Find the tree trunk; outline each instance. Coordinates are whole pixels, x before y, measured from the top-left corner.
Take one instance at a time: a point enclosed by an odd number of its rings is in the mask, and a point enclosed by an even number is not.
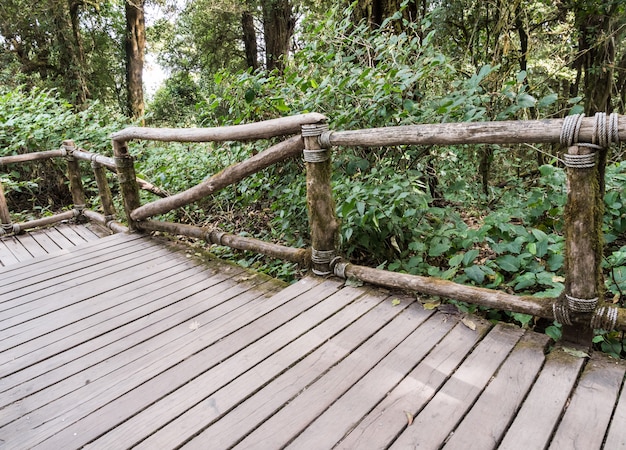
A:
[[[262,6],[263,12],[263,24],[265,41],[266,67],[268,71],[276,69],[282,73],[285,66],[286,59],[289,53],[290,44],[294,29],[294,21],[292,5],[290,0],[265,0]]]
[[[125,39],[126,57],[127,106],[129,116],[133,118],[138,118],[143,116],[144,112],[143,81],[143,73],[145,42],[144,0],[127,0],[125,5],[126,23],[126,35]]]
[[[259,68],[258,57],[258,53],[256,37],[256,33],[254,25],[254,16],[247,10],[242,13],[242,28],[246,59],[246,65],[254,70]]]
[[[365,19],[371,29],[380,27],[384,20],[392,16],[398,11],[400,11],[403,3],[401,0],[358,0],[353,11],[353,21],[357,23]],[[422,0],[419,9],[416,1],[408,3],[403,10],[403,18],[409,21],[418,22],[426,13],[428,9],[428,0]],[[394,24],[395,31],[402,32],[402,23],[397,20]]]
[[[59,52],[59,70],[63,77],[66,94],[79,107],[85,103],[89,95],[85,74],[85,62],[84,55],[80,54],[82,48],[80,34],[79,30],[74,27],[75,22],[77,26],[79,20],[78,13],[78,5],[71,1],[59,8],[53,6],[51,13],[54,17],[55,33],[58,44]]]

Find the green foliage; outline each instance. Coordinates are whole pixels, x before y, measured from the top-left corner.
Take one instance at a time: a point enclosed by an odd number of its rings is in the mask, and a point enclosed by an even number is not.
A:
[[[72,139],[78,147],[105,155],[111,154],[110,133],[121,128],[125,120],[97,102],[78,112],[55,92],[36,89],[27,92],[21,89],[0,91],[0,156],[4,156],[56,149],[60,148],[63,140]],[[32,210],[36,207],[55,210],[70,203],[67,190],[66,165],[64,161],[58,159],[8,167],[9,171],[2,173],[2,180],[6,188],[8,200],[13,211],[18,212],[24,209]],[[93,181],[87,174],[91,171],[86,169],[84,183],[87,189],[94,186]],[[92,188],[90,193],[95,194]]]

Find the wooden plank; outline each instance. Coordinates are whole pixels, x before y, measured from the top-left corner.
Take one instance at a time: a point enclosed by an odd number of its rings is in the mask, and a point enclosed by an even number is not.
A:
[[[32,259],[34,257],[27,250],[15,237],[11,239],[7,239],[3,242],[8,249],[18,261],[27,261]]]
[[[5,243],[7,239],[11,239],[11,237],[3,237],[0,241],[0,262],[2,265],[4,267],[13,265],[19,262],[17,258],[13,254],[10,250]]]
[[[362,291],[344,289],[318,303],[291,320],[288,327],[276,327],[270,323],[269,317],[264,317],[248,325],[244,331],[225,338],[222,342],[229,347],[229,352],[242,348],[239,352],[230,356],[225,352],[217,352],[214,348],[208,347],[192,359],[188,359],[140,385],[120,398],[115,399],[74,425],[63,430],[44,443],[48,446],[55,447],[57,443],[72,446],[81,446],[153,403],[153,398],[160,398],[179,388],[200,375],[203,379],[195,385],[194,392],[206,390],[208,386],[221,387],[240,374],[248,370],[283,346],[300,335],[313,324],[317,323],[362,295]],[[258,339],[264,332],[273,329],[270,333]],[[249,342],[255,344],[248,347]],[[285,316],[283,311],[279,316]]]
[[[545,360],[544,352],[549,340],[548,336],[532,332],[526,332],[502,366],[496,375],[446,443],[443,449],[485,450],[495,448],[501,439],[530,388],[534,382]]]
[[[88,244],[75,247],[71,249],[60,249],[56,252],[4,268],[0,272],[0,286],[6,286],[12,283],[27,279],[29,273],[45,272],[46,270],[57,269],[72,263],[88,254],[93,254],[94,258],[100,252],[112,251],[119,246],[129,245],[136,240],[147,240],[147,238],[138,234],[134,235],[121,235],[117,234]]]
[[[186,323],[176,327],[179,335],[175,340],[169,337],[163,345],[146,344],[150,350],[147,355],[144,351],[140,358],[132,360],[132,365],[108,373],[106,377],[94,380],[88,376],[90,383],[82,386],[70,394],[56,400],[53,394],[50,403],[2,428],[0,432],[13,438],[17,447],[28,447],[49,438],[63,428],[67,427],[120,396],[136,388],[171,367],[178,366],[178,370],[192,370],[197,365],[203,368],[210,366],[235,353],[252,341],[269,331],[267,327],[275,327],[319,302],[319,293],[323,291],[331,293],[337,290],[338,282],[327,281],[300,295],[303,285],[317,284],[317,281],[309,280],[292,285],[271,298],[251,303],[250,306],[215,319],[210,313],[197,318],[199,325],[195,330],[190,330]],[[286,293],[296,293],[296,300]],[[64,417],[64,422],[51,419]],[[197,353],[202,357],[189,358]]]
[[[162,357],[157,350],[165,351],[169,345],[177,341],[180,348],[182,339],[192,339],[193,329],[189,327],[188,312],[180,312],[179,305],[173,305],[166,317],[160,317],[158,321],[152,321],[152,315],[146,318],[151,320],[148,325],[138,330],[136,323],[130,323],[123,334],[116,329],[111,332],[109,336],[95,346],[95,340],[86,342],[81,350],[84,355],[77,358],[74,349],[70,350],[69,363],[57,365],[57,369],[49,371],[41,378],[27,381],[26,386],[17,386],[17,394],[23,398],[18,402],[20,410],[11,409],[9,413],[1,417],[2,425],[15,426],[16,420],[26,415],[36,418],[41,406],[67,395],[75,396],[78,389],[83,389],[81,394],[73,401],[76,407],[85,403],[84,399],[91,394],[94,400],[99,394],[112,392],[107,386],[121,381],[144,368],[150,369],[150,365],[156,363],[167,364],[167,353]],[[264,294],[256,289],[248,289],[241,284],[231,284],[229,289],[218,288],[208,303],[205,298],[203,313],[192,317],[199,318],[212,312],[216,316],[223,315],[230,300],[238,305],[247,303]],[[59,401],[50,414],[63,413],[63,403]],[[45,388],[31,394],[31,389],[35,391],[38,384]],[[133,325],[136,331],[132,334],[128,334]],[[132,377],[141,381],[140,373]],[[174,365],[181,360],[175,358]],[[50,359],[58,359],[56,355]]]
[[[138,260],[133,258],[145,258],[149,261],[158,262],[162,258],[168,258],[167,249],[144,249],[126,257],[113,266],[98,264],[80,271],[82,277],[63,281],[57,284],[47,285],[41,289],[37,289],[37,285],[26,287],[27,292],[23,296],[2,302],[4,309],[3,318],[0,322],[0,331],[25,323],[37,317],[65,307],[76,302],[84,301],[88,298],[111,290],[111,284],[100,279],[105,276],[116,274],[120,282],[131,283],[135,275],[132,269],[137,265]],[[48,298],[49,302],[39,302],[40,298]],[[54,302],[50,299],[54,295]],[[89,297],[84,294],[89,292]],[[1,342],[0,348],[4,348]]]
[[[109,229],[99,225],[91,222],[88,222],[84,224],[69,223],[65,225],[71,228],[74,232],[81,236],[85,241],[90,242],[113,234]]]
[[[35,231],[31,231],[31,234],[36,241],[45,249],[47,253],[52,254],[56,253],[60,250],[63,250],[63,248],[57,244],[54,240],[49,237],[47,233],[42,229],[40,229]]]
[[[393,350],[387,356],[305,429],[303,433],[290,442],[287,448],[316,450],[320,448],[331,448],[336,444],[366,416],[432,349],[450,330],[454,326],[454,321],[445,319],[443,314],[436,314],[419,327]]]
[[[159,290],[159,294],[154,297],[147,295],[147,303],[127,312],[118,312],[97,324],[67,336],[54,333],[54,341],[31,352],[30,343],[25,343],[22,352],[23,357],[27,357],[27,362],[22,365],[16,356],[12,364],[13,373],[5,377],[2,384],[8,388],[29,381],[29,386],[40,389],[61,381],[84,369],[107,359],[161,333],[166,333],[164,320],[183,323],[198,315],[200,311],[205,311],[210,308],[210,299],[217,294],[225,295],[226,291],[234,286],[229,276],[219,274],[209,277],[203,272],[190,279],[190,283],[181,289],[175,285]],[[3,400],[10,401],[12,396],[21,394],[19,387],[13,395],[9,390],[3,392]],[[247,287],[257,285],[241,283],[233,295],[241,295]],[[181,298],[185,299],[185,309],[177,305]],[[201,303],[206,305],[201,309]]]
[[[407,427],[390,448],[438,448],[471,406],[509,353],[523,334],[523,330],[511,325],[497,324],[483,339],[429,403],[415,416],[412,425]]]
[[[175,421],[174,426],[169,425],[156,436],[152,436],[141,443],[139,448],[154,448],[155,443],[162,448],[172,448],[186,439],[194,426],[201,430],[204,425],[235,406],[300,359],[323,344],[331,337],[380,303],[384,297],[371,295],[363,296],[363,292],[355,289],[349,289],[343,294],[336,293],[333,297],[338,300],[341,295],[347,295],[342,301],[350,301],[348,305],[335,314],[331,315],[333,308],[329,309],[327,303],[325,315],[329,316],[318,325],[312,320],[302,317],[300,326],[308,330],[286,345],[290,338],[284,328],[294,328],[288,332],[294,335],[298,332],[297,322],[293,321],[284,327],[271,333],[248,348],[191,381],[112,431],[104,437],[91,444],[102,449],[121,440],[129,444],[135,444],[147,437],[153,429],[160,429],[171,421]],[[185,413],[190,409],[196,411],[201,417]],[[252,368],[266,353],[272,354]],[[206,402],[213,404],[214,408],[206,408]],[[185,425],[182,429],[178,426],[182,420]]]
[[[401,342],[426,320],[431,315],[431,311],[426,311],[421,308],[413,307],[401,314],[360,347],[327,372],[313,384],[307,387],[300,394],[249,434],[238,444],[238,448],[279,448],[285,445],[326,409],[330,406],[335,399],[344,393]],[[278,434],[275,430],[282,430]]]
[[[151,270],[148,274],[121,286],[115,286],[111,283],[110,290],[92,297],[89,302],[81,301],[51,312],[28,321],[26,328],[22,331],[11,330],[17,333],[11,337],[5,338],[1,348],[11,349],[13,354],[17,355],[32,352],[41,342],[48,345],[61,337],[57,332],[52,337],[48,334],[75,324],[64,332],[73,334],[85,328],[97,325],[102,318],[111,315],[110,309],[116,307],[115,313],[120,314],[129,308],[136,308],[141,305],[131,300],[142,295],[142,288],[148,292],[165,288],[177,278],[169,279],[189,266],[184,266],[174,260],[164,257],[159,260],[161,264]],[[6,351],[1,355],[9,360],[14,360]],[[53,295],[51,301],[55,301]],[[129,303],[124,307],[124,303]]]
[[[153,444],[165,443],[177,445],[198,434],[186,447],[191,448],[229,448],[264,421],[284,405],[358,348],[373,335],[401,313],[403,308],[389,308],[387,304],[383,303],[370,311],[294,365],[242,402],[237,399],[244,396],[248,388],[236,382],[232,389],[228,386],[197,405],[140,444],[144,448],[149,448]],[[234,396],[238,404],[231,409],[230,395]],[[247,382],[247,378],[241,377],[241,383]],[[206,406],[215,404],[216,408]]]
[[[57,245],[62,249],[67,248],[71,248],[77,245],[69,239],[56,228],[54,226],[50,228],[46,228],[42,230],[44,234],[52,240]]]
[[[587,364],[575,389],[572,397],[550,445],[549,449],[558,449],[579,448],[590,449],[601,448],[624,377],[626,366],[603,355],[594,355]],[[605,447],[610,450],[619,447]],[[623,441],[621,445],[626,445]]]
[[[62,224],[57,224],[54,228],[76,246],[83,244],[89,240],[83,238],[82,234],[75,231],[75,228],[68,223],[60,223]]]
[[[610,427],[608,431],[604,448],[609,449],[626,449],[626,428],[624,425],[626,422],[626,386],[623,379],[622,383],[620,399],[614,411]]]
[[[366,448],[370,449],[385,448],[400,434],[407,424],[407,412],[413,415],[422,409],[430,400],[463,360],[474,346],[490,328],[489,322],[476,320],[477,330],[471,330],[463,324],[459,322],[420,364],[391,391],[384,400],[371,411],[339,444],[336,448],[347,449]]]
[[[129,244],[116,246],[109,251],[104,250],[92,253],[82,254],[80,258],[69,257],[70,262],[63,264],[47,264],[43,266],[35,265],[31,267],[27,266],[19,271],[6,283],[0,296],[0,302],[16,299],[33,292],[54,286],[58,286],[67,281],[75,280],[90,274],[92,270],[99,268],[103,269],[109,266],[114,266],[116,260],[124,259],[128,260],[138,253],[147,250],[153,249],[158,251],[163,249],[155,243],[144,240],[136,240]],[[23,277],[30,273],[30,277]]]
[[[32,237],[31,233],[28,232],[20,235],[14,236],[14,239],[20,242],[23,247],[28,251],[33,258],[46,255],[49,253]]]
[[[557,424],[582,367],[585,359],[573,356],[557,348],[548,355],[546,362],[539,376],[498,448],[516,450],[522,448],[545,448]]]

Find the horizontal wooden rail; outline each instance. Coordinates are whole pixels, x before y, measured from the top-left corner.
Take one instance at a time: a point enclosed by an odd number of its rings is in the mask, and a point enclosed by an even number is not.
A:
[[[190,204],[218,191],[280,161],[289,159],[301,154],[304,146],[301,136],[294,136],[259,153],[244,161],[233,165],[214,175],[207,180],[183,192],[144,205],[132,210],[131,219],[136,221],[143,220],[156,215],[166,213],[174,209]]]
[[[552,305],[556,299],[513,295],[500,291],[465,285],[432,277],[427,277],[394,272],[346,263],[345,268],[345,277],[352,277],[362,281],[391,288],[414,291],[428,295],[439,296],[466,302],[500,310],[507,310],[553,319]]]
[[[353,278],[368,283],[393,289],[398,289],[451,299],[499,310],[522,313],[553,320],[555,320],[553,305],[559,300],[553,298],[541,298],[529,296],[518,296],[495,290],[484,288],[464,285],[450,281],[435,278],[394,272],[362,266],[336,260],[333,264],[335,274],[343,278]],[[617,314],[614,329],[621,331],[626,331],[626,308],[616,308]],[[589,322],[572,316],[573,322],[580,326],[589,326]]]
[[[105,215],[91,210],[86,209],[81,212],[85,217],[91,221],[102,225],[108,228],[115,233],[124,233],[129,231],[128,227],[117,221],[108,219]]]
[[[66,156],[67,153],[65,149],[60,149],[58,150],[53,150],[30,153],[0,157],[0,165],[6,165],[26,162],[53,158]]]
[[[18,233],[25,230],[51,225],[57,223],[77,217],[82,213],[78,209],[73,209],[64,212],[42,218],[20,223],[11,224],[13,233]]]
[[[99,164],[115,171],[116,167],[114,158],[104,156],[100,155],[81,149],[76,149],[71,153],[75,158],[81,160],[94,162]]]
[[[290,261],[305,266],[310,258],[310,250],[294,248],[267,242],[252,238],[240,236],[219,231],[212,231],[206,228],[169,222],[150,220],[137,222],[137,226],[140,230],[147,231],[155,231],[164,232],[173,235],[179,235],[204,240],[209,243],[227,246],[238,250],[251,251],[278,259]]]
[[[112,134],[112,139],[116,141],[127,141],[135,139],[174,142],[212,142],[263,139],[299,133],[302,125],[325,121],[326,117],[318,112],[305,114],[269,120],[255,123],[213,128],[194,128],[186,129],[130,127]]]
[[[510,144],[533,143],[559,143],[564,119],[546,119],[530,121],[510,121],[432,124],[412,125],[356,130],[329,132],[326,137],[322,136],[321,141],[326,140],[331,146],[349,146],[372,147],[395,145],[444,145],[477,144]],[[579,142],[591,142],[594,135],[594,117],[587,117],[582,120],[579,137]],[[619,137],[621,142],[626,142],[626,116],[619,116],[618,121]]]

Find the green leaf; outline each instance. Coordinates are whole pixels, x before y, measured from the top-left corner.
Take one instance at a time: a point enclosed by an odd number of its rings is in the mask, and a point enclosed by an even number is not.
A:
[[[563,347],[563,351],[568,354],[578,358],[589,358],[589,354],[581,350],[579,350],[572,348],[567,347]]]
[[[548,327],[545,330],[546,335],[547,335],[555,341],[559,341],[561,338],[562,334],[561,329],[559,325],[552,325]]]
[[[465,253],[465,254],[462,261],[464,266],[468,266],[471,263],[479,256],[480,252],[480,251],[476,249],[472,249]]]
[[[449,262],[449,266],[451,267],[455,267],[459,265],[460,265],[463,260],[465,255],[461,253],[460,253],[450,258]]]
[[[536,99],[532,96],[526,93],[521,93],[517,98],[517,103],[520,107],[525,108],[529,108],[534,106],[536,102]]]
[[[485,276],[485,274],[479,265],[475,265],[471,266],[464,269],[465,274],[472,280],[478,284],[482,284],[484,280]]]
[[[515,284],[514,289],[516,290],[520,290],[536,285],[536,277],[534,273],[526,273],[514,279]]]
[[[356,203],[356,207],[358,212],[361,216],[363,216],[365,211],[365,202],[360,201]]]
[[[445,239],[434,239],[431,243],[428,254],[432,257],[440,256],[450,249],[450,244],[449,240]]]
[[[538,101],[537,106],[541,108],[549,106],[556,102],[558,99],[558,95],[553,93],[554,94],[551,94],[547,95]]]
[[[503,270],[510,272],[518,272],[520,268],[520,262],[518,258],[512,255],[504,255],[496,258],[496,264]]]

